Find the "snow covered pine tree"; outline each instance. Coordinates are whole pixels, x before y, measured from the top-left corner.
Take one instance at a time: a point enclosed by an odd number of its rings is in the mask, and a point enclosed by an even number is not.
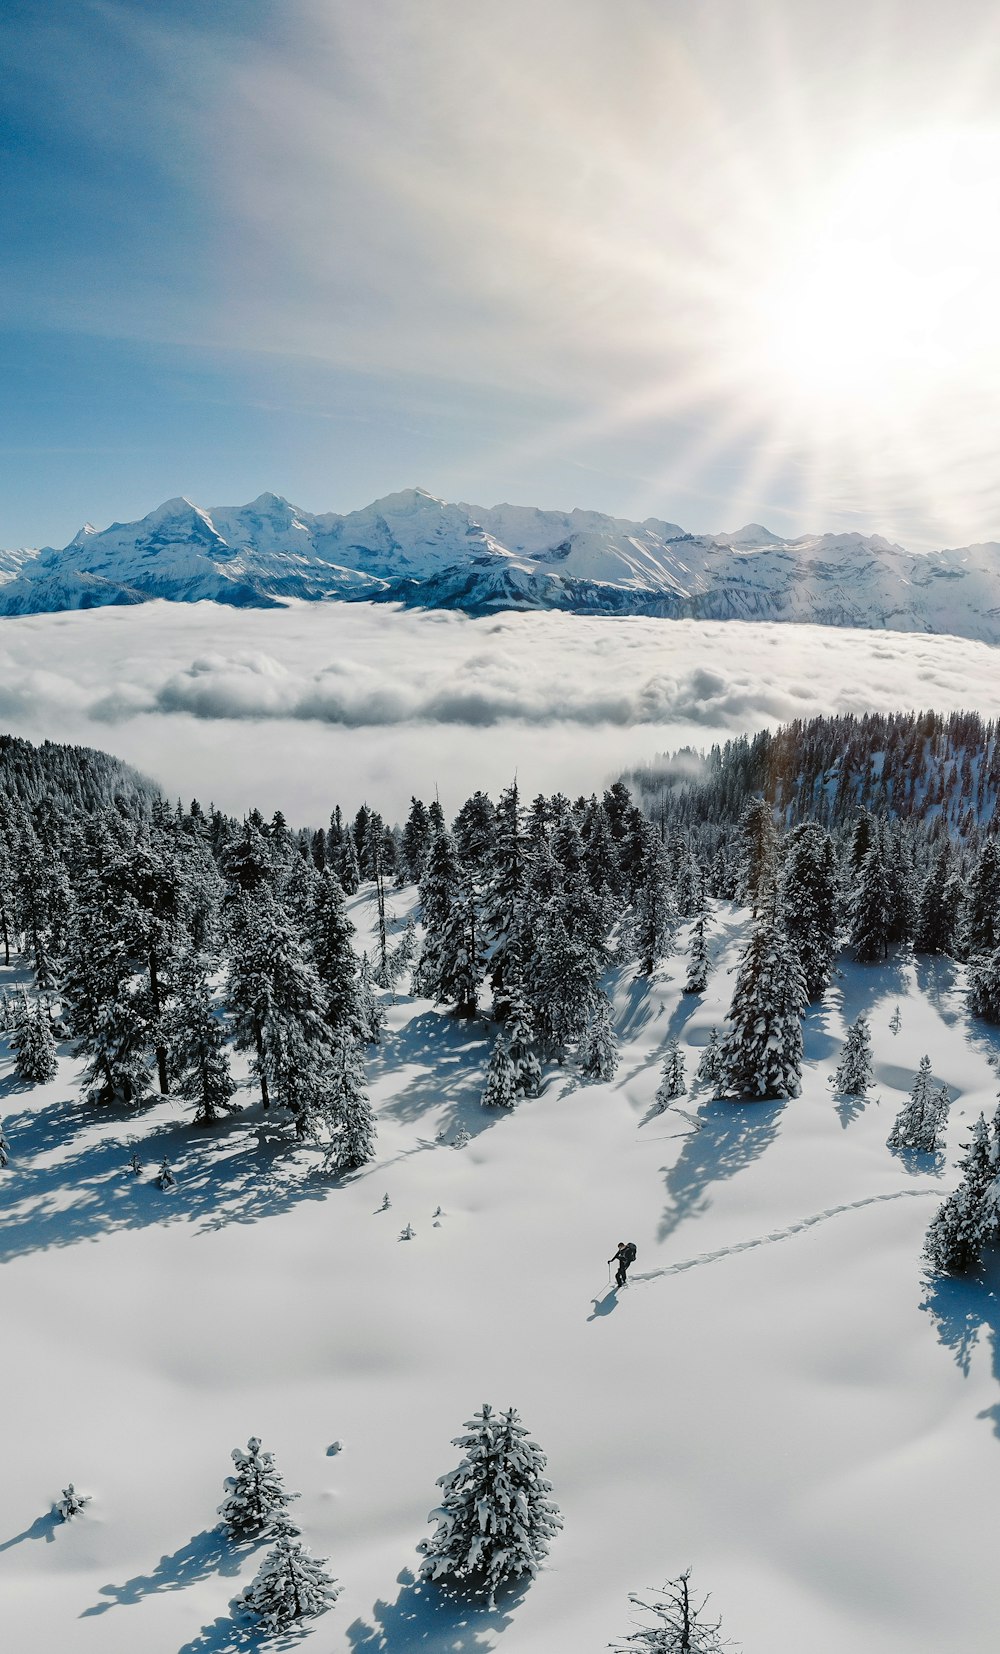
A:
[[[438,1480],[444,1494],[441,1506],[430,1514],[439,1524],[431,1539],[423,1543],[424,1559],[420,1571],[423,1579],[468,1581],[471,1591],[487,1595],[489,1607],[495,1606],[496,1592],[508,1581],[526,1575],[534,1577],[553,1537],[563,1523],[557,1507],[549,1497],[551,1485],[543,1476],[546,1460],[537,1444],[530,1439],[513,1407],[500,1417],[486,1403],[453,1444],[464,1451],[459,1467]]]
[[[660,1082],[654,1099],[659,1110],[664,1110],[672,1099],[684,1095],[686,1091],[685,1076],[685,1058],[673,1039],[667,1047],[662,1066]]]
[[[717,1028],[713,1027],[710,1032],[709,1039],[700,1058],[696,1072],[696,1083],[706,1085],[716,1091],[721,1083],[723,1070],[722,1063],[722,1050]]]
[[[850,1027],[832,1083],[836,1091],[847,1096],[865,1096],[873,1077],[870,1026],[865,1015],[861,1014]]]
[[[801,1018],[806,1004],[806,984],[795,950],[773,916],[764,915],[754,930],[740,965],[722,1048],[722,1085],[726,1093],[740,1098],[794,1097],[799,1096],[803,1047]]]
[[[47,1015],[40,1001],[29,1002],[27,996],[22,993],[16,1008],[11,1044],[16,1054],[16,1067],[19,1078],[29,1083],[46,1083],[55,1077],[57,1066],[56,1050]]]
[[[276,1469],[272,1452],[262,1452],[259,1438],[250,1437],[246,1452],[238,1448],[233,1449],[231,1456],[236,1466],[236,1475],[225,1480],[226,1497],[217,1510],[229,1539],[239,1541],[254,1537],[273,1526],[279,1515],[292,1532],[292,1523],[285,1513],[287,1506],[300,1495],[286,1491],[281,1473]]]
[[[995,1121],[992,1132],[982,1113],[974,1125],[972,1139],[960,1164],[964,1176],[957,1189],[945,1200],[930,1224],[925,1240],[924,1255],[933,1268],[952,1274],[967,1273],[979,1264],[984,1246],[995,1242],[1000,1228],[1000,1204],[998,1200],[998,1128]]]
[[[508,1109],[514,1108],[517,1100],[516,1083],[516,1072],[509,1053],[505,1036],[501,1030],[496,1039],[491,1054],[481,1101],[482,1107]]]
[[[947,1118],[949,1103],[947,1088],[934,1088],[932,1081],[930,1058],[926,1055],[922,1058],[908,1101],[899,1111],[886,1143],[891,1148],[930,1153],[943,1147],[942,1134]]]
[[[256,1577],[240,1598],[246,1608],[258,1616],[266,1630],[273,1634],[290,1629],[302,1618],[322,1613],[334,1603],[342,1588],[325,1569],[326,1559],[312,1558],[286,1521],[285,1529],[279,1532],[275,1546],[266,1556]]]

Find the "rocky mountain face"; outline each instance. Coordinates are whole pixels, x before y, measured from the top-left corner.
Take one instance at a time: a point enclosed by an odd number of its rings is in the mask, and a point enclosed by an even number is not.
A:
[[[178,602],[212,601],[238,607],[271,607],[287,599],[395,602],[413,606],[458,609],[473,615],[513,609],[560,609],[576,613],[652,615],[673,618],[768,620],[951,634],[1000,643],[1000,545],[992,543],[925,554],[911,553],[877,535],[825,534],[786,540],[758,524],[715,536],[687,534],[678,524],[652,519],[637,523],[586,510],[563,512],[503,504],[489,509],[445,502],[418,488],[396,493],[348,515],[306,513],[270,493],[245,506],[204,509],[183,498],[168,501],[137,523],[83,528],[65,548],[0,553],[0,614],[15,615],[162,599]]]

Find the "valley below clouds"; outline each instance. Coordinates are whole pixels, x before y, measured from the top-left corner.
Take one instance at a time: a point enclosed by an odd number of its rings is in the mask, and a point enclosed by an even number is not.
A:
[[[336,801],[352,811],[365,797],[392,819],[404,815],[412,791],[427,797],[437,785],[448,813],[476,786],[496,794],[516,770],[525,793],[559,788],[572,795],[599,789],[626,767],[678,746],[705,747],[739,733],[822,714],[902,709],[974,707],[987,717],[1000,714],[1000,651],[960,638],[789,625],[598,618],[541,612],[473,618],[449,611],[422,612],[374,605],[296,604],[277,612],[155,602],[144,606],[7,619],[0,630],[0,727],[31,738],[78,742],[111,750],[156,778],[167,792],[241,813],[262,799],[298,823],[322,823]]]

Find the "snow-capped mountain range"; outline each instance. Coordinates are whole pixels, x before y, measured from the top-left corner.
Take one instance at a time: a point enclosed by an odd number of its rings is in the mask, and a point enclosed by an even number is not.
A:
[[[475,615],[511,609],[560,609],[578,613],[647,615],[682,618],[784,621],[951,634],[1000,643],[1000,545],[994,542],[919,555],[876,535],[828,533],[787,540],[754,523],[730,534],[692,535],[676,524],[651,518],[639,523],[580,509],[564,512],[503,504],[489,509],[441,501],[420,488],[393,494],[347,515],[308,513],[269,493],[244,506],[203,509],[184,497],[170,500],[139,521],[98,530],[86,524],[64,549],[0,551],[0,614],[9,616],[162,599],[177,602],[208,600],[237,607],[271,607],[287,599],[395,602],[418,607],[457,609]]]

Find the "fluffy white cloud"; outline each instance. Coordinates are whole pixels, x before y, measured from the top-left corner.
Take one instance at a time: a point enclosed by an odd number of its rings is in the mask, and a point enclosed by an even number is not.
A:
[[[392,814],[404,812],[411,792],[427,794],[438,784],[450,808],[476,785],[496,792],[517,768],[526,791],[559,787],[571,793],[599,788],[626,765],[678,744],[707,745],[735,733],[826,712],[975,706],[988,716],[1000,713],[1000,652],[962,639],[805,627],[593,618],[537,613],[480,619],[367,606],[301,605],[277,612],[232,612],[209,605],[152,604],[138,608],[7,620],[0,631],[0,721],[15,732],[106,746],[155,775],[170,793],[197,794],[234,810],[280,804],[292,818],[320,821],[336,800],[351,808],[366,796]]]

